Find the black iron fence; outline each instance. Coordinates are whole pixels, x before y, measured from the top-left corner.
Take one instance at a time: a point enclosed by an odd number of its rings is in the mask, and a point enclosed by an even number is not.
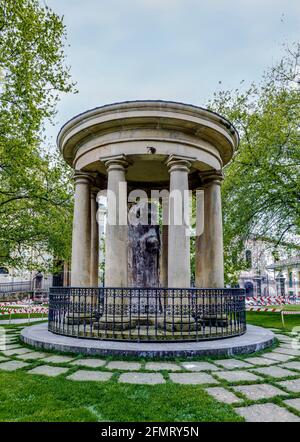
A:
[[[223,338],[240,335],[246,331],[245,294],[244,289],[200,289],[196,288],[182,289],[146,288],[91,288],[51,287],[49,297],[49,330],[54,333],[82,338],[137,341],[164,341],[183,340],[196,341]]]
[[[12,293],[16,293],[29,292],[33,290],[33,285],[32,281],[21,281],[19,282],[14,282],[0,283],[0,295],[5,294]]]

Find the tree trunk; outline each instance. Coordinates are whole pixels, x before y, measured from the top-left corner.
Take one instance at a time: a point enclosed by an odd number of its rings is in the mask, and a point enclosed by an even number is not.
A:
[[[160,257],[160,236],[159,225],[146,225],[138,224],[136,225],[129,225],[128,236],[129,241],[128,264],[128,282],[130,287],[146,288],[159,287],[160,275],[159,267]]]

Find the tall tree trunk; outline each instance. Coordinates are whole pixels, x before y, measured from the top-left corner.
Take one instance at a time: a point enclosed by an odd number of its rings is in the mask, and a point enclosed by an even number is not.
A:
[[[128,235],[129,241],[128,266],[128,282],[130,287],[150,288],[159,286],[160,276],[159,264],[160,260],[160,236],[159,225],[153,225],[149,224],[145,225],[140,224],[136,225],[129,225]],[[149,210],[149,219],[151,214],[150,209]]]

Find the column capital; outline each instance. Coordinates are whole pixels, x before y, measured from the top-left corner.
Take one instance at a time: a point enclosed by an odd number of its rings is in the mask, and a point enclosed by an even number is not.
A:
[[[107,170],[107,171],[116,170],[120,170],[125,171],[130,164],[130,162],[126,157],[125,155],[116,155],[112,156],[109,156],[100,158],[100,160],[104,163]]]
[[[166,164],[168,168],[170,173],[174,171],[178,171],[189,172],[191,165],[191,163],[196,159],[189,157],[174,155],[170,155],[167,160],[165,164]]]
[[[96,199],[97,196],[100,190],[98,188],[94,187],[92,187],[90,191],[90,194],[92,199]]]
[[[90,173],[79,170],[75,170],[73,177],[75,184],[90,184],[94,181],[95,177],[95,174]]]
[[[213,183],[221,185],[222,181],[223,181],[224,177],[222,170],[211,170],[207,171],[204,171],[199,174],[201,181],[202,182],[204,187]]]

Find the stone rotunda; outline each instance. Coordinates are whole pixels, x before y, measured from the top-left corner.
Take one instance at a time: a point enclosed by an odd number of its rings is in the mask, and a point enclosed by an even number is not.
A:
[[[71,287],[51,288],[50,298],[49,331],[70,336],[110,340],[157,341],[187,340],[196,341],[241,335],[246,331],[244,290],[224,288],[223,249],[221,195],[222,169],[232,157],[238,142],[238,134],[230,122],[214,112],[195,106],[173,102],[148,100],[117,103],[93,109],[76,116],[63,126],[58,136],[58,146],[66,162],[74,169],[75,193],[71,271]],[[107,223],[105,231],[105,286],[99,286],[99,226],[97,222],[97,194],[107,191]],[[187,196],[189,190],[196,200],[195,255],[195,281],[191,282],[190,244]],[[129,223],[130,216],[144,211],[149,222],[144,224]],[[152,207],[158,212],[157,223],[153,222]],[[140,200],[141,193],[149,198],[148,202]],[[159,195],[153,205],[153,195]]]

